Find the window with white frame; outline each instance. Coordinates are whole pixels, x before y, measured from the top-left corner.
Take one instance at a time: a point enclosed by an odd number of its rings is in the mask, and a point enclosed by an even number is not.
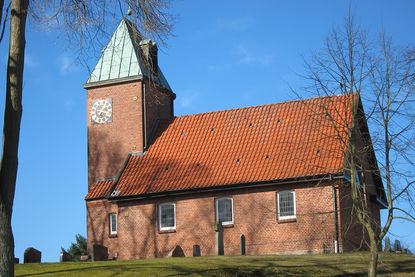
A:
[[[175,219],[175,203],[171,202],[167,203],[164,203],[159,205],[158,213],[159,223],[159,229],[162,230],[175,230],[176,226]]]
[[[277,192],[277,207],[278,219],[289,219],[296,218],[295,196],[295,191],[280,191],[282,192]]]
[[[117,233],[117,214],[114,213],[109,215],[109,219],[110,235],[118,234]]]
[[[220,198],[215,200],[216,220],[217,221],[221,221],[222,225],[226,225],[233,224],[233,199],[231,198]]]

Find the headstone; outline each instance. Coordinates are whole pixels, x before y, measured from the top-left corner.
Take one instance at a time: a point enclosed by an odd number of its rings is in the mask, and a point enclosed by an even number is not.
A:
[[[72,261],[72,256],[68,253],[65,251],[64,251],[60,253],[60,262],[63,262]]]
[[[89,257],[88,255],[83,255],[80,257],[80,261],[88,261]]]
[[[393,247],[393,251],[402,251],[401,244],[399,240],[395,240],[394,246]]]
[[[246,255],[245,239],[245,235],[244,237],[243,233],[240,237],[240,251],[241,255]]]
[[[171,250],[167,256],[168,257],[185,257],[184,252],[180,246],[178,245],[176,246]]]
[[[27,248],[24,252],[24,263],[40,263],[41,261],[41,252],[31,247],[29,248]]]
[[[390,242],[388,237],[385,237],[385,245],[384,252],[390,252]]]
[[[198,245],[194,245],[193,248],[193,257],[197,257],[201,256],[200,246]]]
[[[94,244],[92,247],[92,253],[91,257],[92,261],[104,261],[108,260],[108,248],[102,245]]]
[[[19,258],[14,257],[14,264],[19,264]]]
[[[215,251],[216,255],[224,255],[224,251],[223,234],[223,227],[221,223],[222,222],[216,221],[215,224],[215,233],[216,231],[215,238],[216,238]]]

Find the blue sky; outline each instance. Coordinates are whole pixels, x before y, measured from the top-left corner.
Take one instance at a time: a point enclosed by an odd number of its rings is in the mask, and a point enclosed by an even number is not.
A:
[[[297,98],[290,92],[289,86],[300,88],[303,80],[297,75],[303,72],[302,55],[306,56],[322,47],[325,36],[333,25],[341,25],[348,10],[348,1],[313,0],[308,1],[198,1],[183,0],[174,3],[173,13],[179,14],[180,18],[174,30],[176,36],[168,40],[169,46],[159,51],[159,64],[177,97],[175,101],[175,114],[180,115],[279,102]],[[81,86],[89,77],[87,68],[76,63],[73,47],[65,45],[55,33],[45,33],[38,31],[32,20],[27,29],[26,59],[24,75],[23,112],[19,158],[19,167],[13,216],[12,221],[17,255],[22,261],[24,249],[31,246],[42,251],[42,260],[46,262],[58,261],[61,246],[67,248],[78,233],[86,236],[86,215],[84,198],[87,191],[86,91]],[[415,2],[409,0],[383,1],[368,1],[352,1],[356,20],[374,34],[382,27],[393,36],[395,43],[403,45],[410,44],[415,45],[414,18]],[[415,249],[415,225],[397,221],[392,224],[392,234],[410,248]],[[4,91],[8,41],[4,39],[0,46],[1,55],[0,80]],[[0,107],[4,109],[4,97],[0,97]],[[94,66],[97,60],[90,60],[90,67]]]

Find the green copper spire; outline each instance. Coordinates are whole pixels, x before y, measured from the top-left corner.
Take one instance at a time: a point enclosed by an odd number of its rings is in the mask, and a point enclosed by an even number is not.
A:
[[[85,85],[88,86],[98,85],[103,82],[120,81],[124,79],[146,77],[170,91],[172,91],[168,83],[157,64],[157,57],[152,60],[156,63],[151,71],[149,64],[143,55],[150,53],[157,55],[157,45],[149,40],[142,40],[138,31],[129,20],[123,18],[111,38],[109,42],[102,51],[102,54]],[[146,45],[155,49],[155,51],[142,51]]]

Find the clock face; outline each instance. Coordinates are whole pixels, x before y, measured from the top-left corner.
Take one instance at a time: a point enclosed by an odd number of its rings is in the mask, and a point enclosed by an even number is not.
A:
[[[91,101],[91,123],[94,124],[99,124],[108,122],[112,122],[112,99],[103,99],[101,100],[97,100]]]

